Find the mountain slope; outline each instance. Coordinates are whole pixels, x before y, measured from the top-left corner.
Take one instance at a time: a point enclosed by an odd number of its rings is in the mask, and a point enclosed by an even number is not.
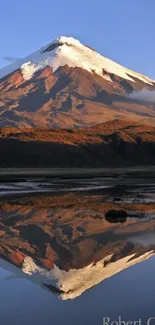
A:
[[[155,106],[149,103],[136,101],[128,96],[130,93],[144,89],[155,90],[155,85],[154,81],[138,73],[131,71],[100,55],[93,50],[83,45],[78,41],[71,38],[60,37],[55,41],[35,53],[8,66],[0,70],[0,126],[3,127],[7,125],[15,127],[43,127],[47,128],[56,127],[86,127],[117,118],[134,120],[140,122],[145,119],[145,123],[155,125]]]

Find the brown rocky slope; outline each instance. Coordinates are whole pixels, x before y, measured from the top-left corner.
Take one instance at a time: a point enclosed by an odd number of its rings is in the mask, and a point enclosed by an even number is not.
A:
[[[19,129],[7,127],[0,129],[0,146],[1,150],[0,163],[0,167],[97,167],[116,166],[139,165],[143,165],[154,164],[155,156],[155,128],[152,126],[118,120],[114,120],[88,128],[82,129],[45,129],[23,128]]]
[[[59,127],[59,128],[86,127],[118,118],[142,122],[146,124],[150,124],[155,125],[155,105],[131,99],[128,95],[134,91],[145,89],[155,90],[155,83],[148,84],[136,78],[133,81],[125,79],[103,70],[103,75],[107,75],[107,79],[78,67],[70,67],[66,64],[53,72],[52,68],[48,66],[43,69],[36,72],[31,79],[25,81],[20,69],[0,79],[0,126],[27,127],[40,127],[44,128]]]
[[[130,218],[123,223],[110,223],[104,217],[105,212],[111,208],[116,209],[124,208],[127,211],[135,211],[138,216],[138,212],[155,213],[155,203],[137,203],[135,198],[135,202],[131,203],[112,202],[108,202],[104,193],[97,196],[88,195],[88,192],[82,194],[76,193],[70,193],[61,195],[47,196],[26,197],[0,201],[0,223],[1,227],[0,236],[0,256],[18,266],[22,266],[23,261],[26,256],[31,256],[36,263],[50,270],[55,262],[60,268],[68,270],[71,268],[80,268],[93,262],[96,262],[112,253],[113,255],[113,262],[124,256],[136,253],[141,255],[146,251],[151,249],[155,250],[155,245],[147,247],[133,243],[130,237],[135,235],[138,236],[148,233],[154,233],[155,227],[155,220],[150,217],[150,219],[145,218],[140,221],[138,219]]]

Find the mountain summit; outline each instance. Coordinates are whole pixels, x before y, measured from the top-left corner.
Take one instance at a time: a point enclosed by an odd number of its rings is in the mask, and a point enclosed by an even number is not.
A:
[[[51,43],[32,54],[24,58],[16,60],[12,63],[0,70],[0,126],[27,127],[85,127],[117,118],[140,121],[145,119],[145,123],[155,125],[155,112],[153,104],[137,101],[128,95],[140,90],[155,90],[155,82],[149,78],[141,74],[128,69],[104,57],[91,48],[82,44],[76,39],[69,37],[59,37]]]
[[[112,73],[127,80],[134,81],[134,78],[137,78],[142,81],[149,84],[153,84],[153,81],[147,77],[141,74],[132,71],[116,63],[109,59],[104,57],[91,48],[82,44],[77,40],[71,37],[67,37],[61,36],[46,46],[42,48],[38,51],[22,59],[18,60],[12,64],[0,70],[0,78],[20,68],[23,74],[24,79],[28,79],[32,77],[35,72],[44,68],[47,66],[51,66],[55,72],[60,66],[68,65],[70,67],[79,67],[88,71],[92,73],[95,73],[112,82],[112,79],[107,77],[107,73]]]

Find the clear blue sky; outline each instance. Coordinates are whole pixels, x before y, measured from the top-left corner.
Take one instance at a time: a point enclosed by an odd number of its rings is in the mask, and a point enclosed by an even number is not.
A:
[[[0,42],[0,66],[5,64],[3,57],[7,56],[18,57],[22,57],[28,55],[59,36],[72,36],[84,43],[91,46],[104,55],[130,68],[143,73],[155,79],[155,0],[61,0],[0,0],[0,29],[1,33]]]

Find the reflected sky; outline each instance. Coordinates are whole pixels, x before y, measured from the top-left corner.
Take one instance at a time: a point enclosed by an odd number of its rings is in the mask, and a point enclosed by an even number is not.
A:
[[[146,319],[154,315],[154,297],[155,287],[154,276],[155,258],[153,257],[147,261],[132,267],[101,283],[85,293],[77,299],[64,301],[60,300],[57,296],[46,291],[35,285],[30,281],[26,279],[9,277],[10,273],[3,270],[0,271],[1,302],[0,307],[1,322],[5,325],[11,325],[12,323],[22,325],[32,324],[39,325],[61,324],[65,321],[69,325],[73,324],[73,319],[75,324],[102,324],[102,318],[107,316],[115,320],[121,315],[123,319],[129,320],[130,319],[137,320],[140,316],[143,320],[144,324]]]

